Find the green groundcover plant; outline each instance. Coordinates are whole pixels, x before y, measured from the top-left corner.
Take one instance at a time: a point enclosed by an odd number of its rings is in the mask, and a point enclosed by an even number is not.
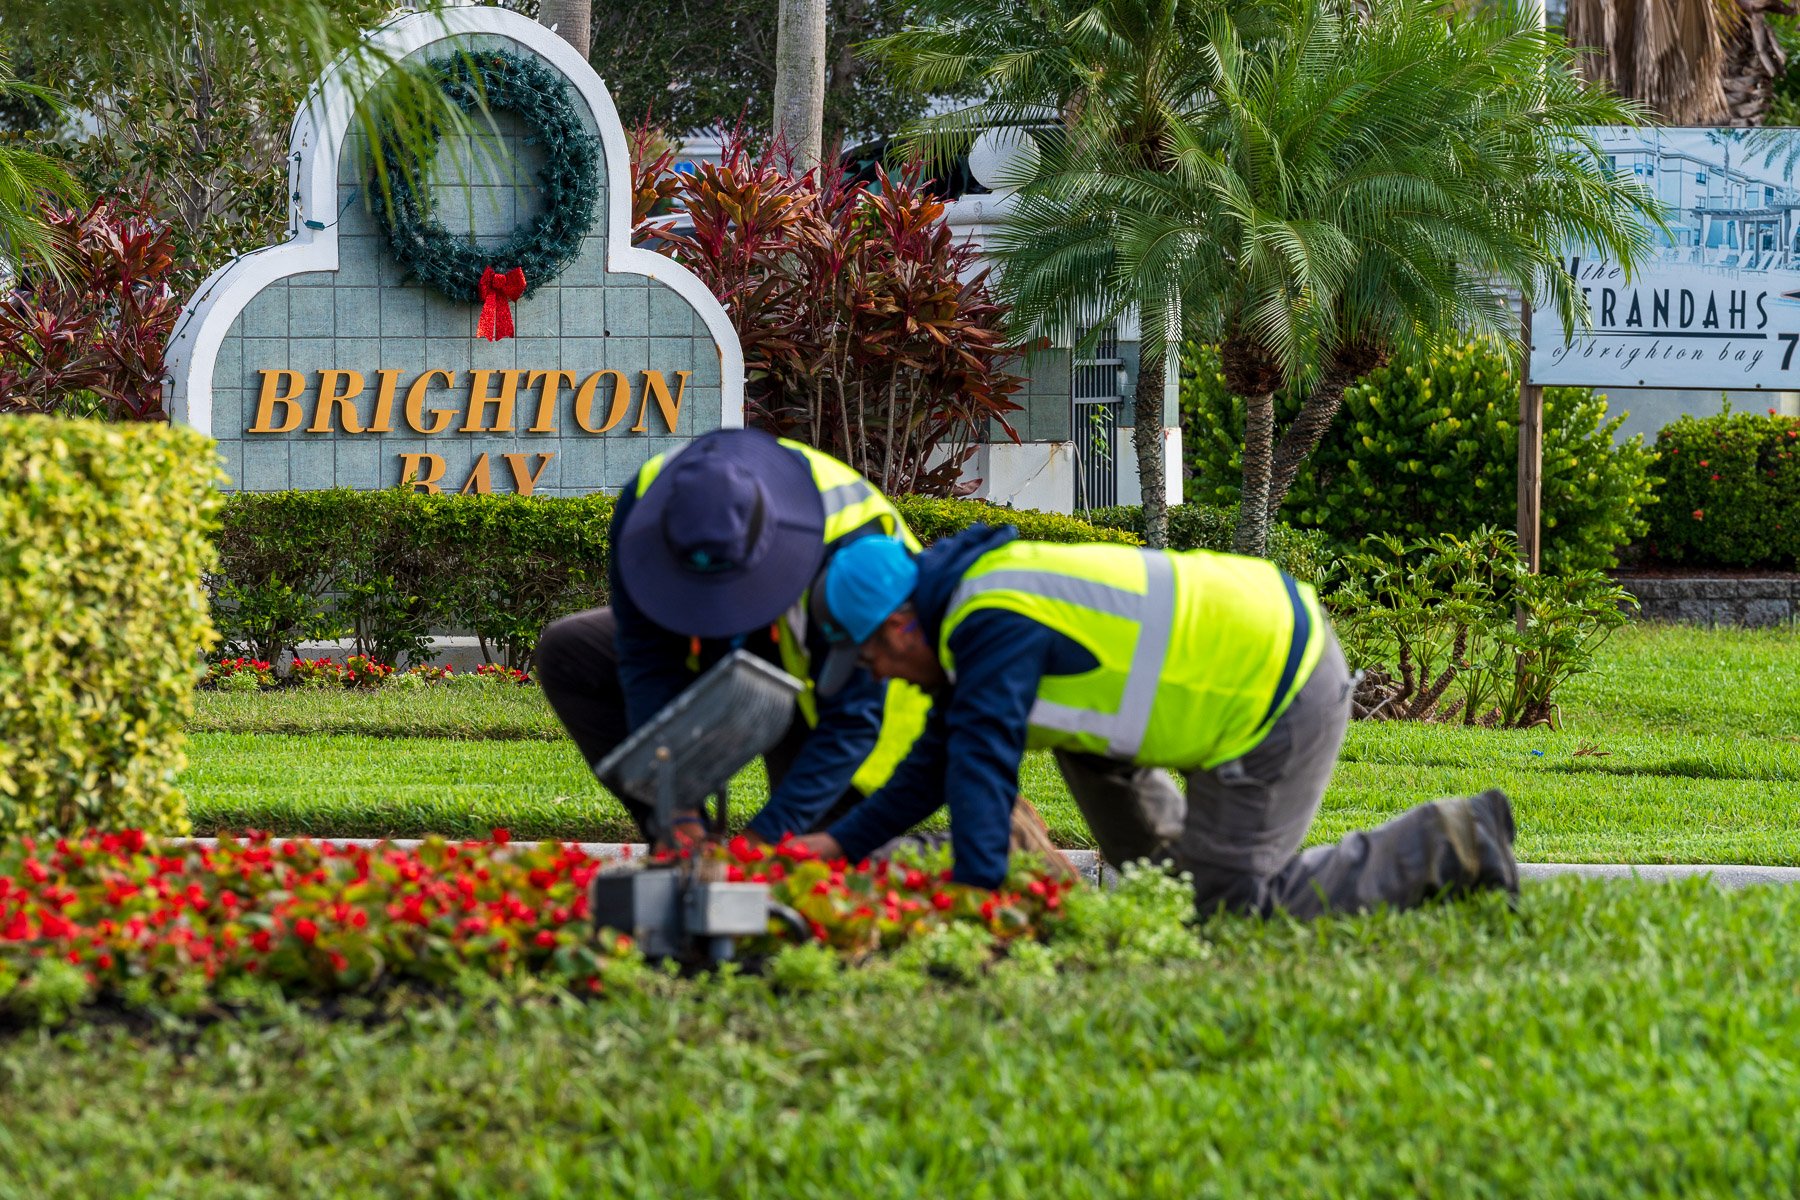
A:
[[[1346,583],[1326,598],[1351,668],[1361,671],[1353,712],[1363,718],[1457,721],[1467,725],[1522,727],[1558,724],[1557,691],[1565,682],[1591,668],[1602,645],[1625,620],[1632,597],[1599,570],[1534,575],[1520,562],[1513,533],[1486,528],[1465,539],[1448,535],[1412,541],[1395,536],[1367,539],[1362,550],[1345,558]]]
[[[1771,408],[1766,415],[1730,411],[1729,406],[1721,413],[1703,417],[1686,415],[1659,431],[1656,444],[1665,480],[1659,490],[1661,504],[1652,512],[1651,547],[1656,556],[1681,564],[1800,570],[1800,418],[1780,416]]]
[[[1421,355],[1402,352],[1346,390],[1341,411],[1289,493],[1281,514],[1295,527],[1323,530],[1340,551],[1352,550],[1367,536],[1391,535],[1414,539],[1444,534],[1467,537],[1483,526],[1511,527],[1516,517],[1518,378],[1515,366],[1498,342],[1483,338],[1438,347]],[[1637,437],[1613,443],[1624,415],[1609,418],[1606,397],[1584,388],[1547,388],[1544,397],[1543,562],[1547,571],[1605,569],[1616,565],[1618,550],[1649,530],[1646,511],[1654,512],[1657,458]],[[1189,499],[1234,505],[1240,488],[1243,402],[1228,393],[1215,349],[1191,343],[1184,354],[1181,400]],[[1304,398],[1292,390],[1276,397],[1278,421],[1291,421]]]

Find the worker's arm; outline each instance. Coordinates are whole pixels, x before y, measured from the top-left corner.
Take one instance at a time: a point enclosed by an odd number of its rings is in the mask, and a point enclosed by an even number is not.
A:
[[[834,697],[819,700],[819,720],[765,806],[749,824],[748,830],[773,843],[786,833],[802,834],[812,830],[823,816],[850,789],[853,776],[874,748],[881,730],[886,688],[866,671],[858,670]]]
[[[992,609],[976,611],[960,624],[949,642],[959,674],[950,695],[934,705],[927,731],[887,786],[833,827],[830,832],[848,858],[858,859],[949,803],[955,881],[993,889],[1004,881],[1009,863],[1012,806],[1018,790],[1018,773],[1028,734],[1028,720],[1046,664],[1069,658],[1077,669],[1092,669],[1093,657],[1065,637],[1022,615]]]
[[[908,754],[883,787],[831,827],[829,833],[846,859],[859,861],[890,840],[902,834],[936,811],[944,802],[944,761],[946,734],[941,706],[933,705],[925,727]]]
[[[619,577],[617,553],[613,554],[609,568],[609,588],[615,623],[618,673],[625,700],[628,731],[634,731],[649,720],[694,680],[694,674],[687,665],[691,641],[655,623],[632,602]],[[635,477],[616,500],[612,521],[609,543],[616,548],[625,521],[635,501]]]
[[[1027,745],[1028,721],[1054,640],[1065,640],[1048,627],[1019,614],[995,609],[976,610],[958,625],[948,643],[959,673],[947,715],[946,774],[955,882],[995,889],[1005,880],[1009,864],[1012,807],[1018,792],[1019,769]]]

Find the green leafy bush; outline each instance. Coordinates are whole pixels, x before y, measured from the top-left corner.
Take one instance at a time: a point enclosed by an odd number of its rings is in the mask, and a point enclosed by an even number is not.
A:
[[[1236,505],[1228,506],[1187,503],[1169,508],[1169,547],[1176,550],[1232,551],[1238,512]],[[1297,530],[1283,523],[1270,529],[1269,558],[1295,578],[1319,584],[1331,574],[1332,556],[1328,538],[1319,530]],[[1127,530],[1142,538],[1144,522],[1142,506],[1116,506],[1089,510],[1085,519],[1106,528]]]
[[[1141,535],[1116,527],[1104,527],[1075,516],[1025,509],[1015,509],[977,500],[931,498],[917,495],[901,495],[892,499],[914,534],[927,543],[958,532],[978,523],[994,526],[1015,525],[1023,539],[1066,543],[1099,542],[1141,544]]]
[[[1732,412],[1728,409],[1708,417],[1685,416],[1659,431],[1656,445],[1665,479],[1659,490],[1660,504],[1652,514],[1650,539],[1657,555],[1673,561],[1709,565],[1794,569],[1800,566],[1800,418]]]
[[[1348,581],[1326,599],[1350,666],[1363,672],[1352,709],[1357,717],[1441,721],[1520,727],[1556,723],[1555,692],[1567,680],[1589,669],[1602,643],[1627,619],[1622,606],[1633,601],[1601,571],[1531,574],[1521,565],[1513,533],[1487,528],[1466,539],[1448,535],[1412,542],[1393,535],[1369,539],[1363,550],[1344,559]]]
[[[1467,537],[1483,526],[1512,527],[1516,520],[1518,374],[1498,341],[1476,339],[1439,348],[1419,358],[1401,355],[1347,390],[1341,412],[1297,480],[1281,511],[1290,524],[1323,531],[1343,549],[1355,547],[1367,536],[1389,534],[1413,539],[1443,534]],[[1606,397],[1582,388],[1548,388],[1544,399],[1543,562],[1548,571],[1603,569],[1615,565],[1617,550],[1649,530],[1643,511],[1655,502],[1651,469],[1657,460],[1637,436],[1616,447],[1613,438],[1624,417],[1608,419]],[[1189,499],[1234,504],[1240,492],[1243,402],[1227,393],[1214,349],[1190,343],[1184,355],[1181,397]],[[1291,391],[1277,398],[1277,420],[1285,422],[1299,412],[1301,395]]]
[[[215,620],[225,637],[226,653],[277,663],[300,642],[354,636],[356,653],[385,664],[416,662],[427,653],[432,631],[450,629],[474,633],[489,659],[517,668],[527,663],[540,630],[557,616],[606,603],[612,496],[529,497],[335,489],[233,494],[225,501],[217,573],[209,577]],[[1016,525],[1027,539],[1136,543],[1135,535],[1060,514],[1011,509],[977,501],[901,496],[894,501],[920,539],[931,541],[979,523]]]
[[[485,652],[511,666],[527,661],[540,628],[557,616],[606,602],[607,545],[613,499],[603,495],[564,498],[505,495],[424,495],[401,491],[333,490],[234,494],[227,499],[220,539],[220,572],[211,582],[216,618],[229,646],[273,663],[302,641],[354,635],[356,653],[387,664],[424,656],[432,629],[465,629],[480,638]]]
[[[181,747],[203,655],[215,638],[206,609],[201,575],[214,561],[209,535],[217,507],[212,441],[189,430],[156,424],[112,425],[82,420],[0,417],[0,834],[132,825],[170,833],[186,831],[185,802],[174,781],[186,762]]]

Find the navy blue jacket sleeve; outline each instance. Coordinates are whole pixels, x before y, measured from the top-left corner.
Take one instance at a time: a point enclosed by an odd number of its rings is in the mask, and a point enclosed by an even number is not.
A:
[[[858,859],[948,802],[956,881],[986,888],[999,887],[1008,872],[1012,810],[1018,790],[1018,772],[1026,746],[1029,716],[1046,665],[1065,637],[1023,615],[992,609],[976,611],[959,625],[949,641],[959,674],[952,691],[935,706],[928,732],[887,786],[831,829],[849,858]]]
[[[1057,633],[1027,616],[986,608],[971,614],[957,626],[948,644],[959,671],[954,694],[946,715],[948,734],[946,761],[953,766],[948,791],[955,881],[995,889],[1005,880],[1009,863],[1012,809],[1018,792],[1019,769],[1027,744],[1029,715]]]
[[[946,738],[942,705],[933,703],[925,728],[909,753],[890,778],[887,784],[832,826],[829,831],[840,846],[845,857],[853,862],[862,860],[886,842],[902,834],[936,811],[944,802],[944,758]]]
[[[866,671],[859,670],[836,696],[819,701],[819,720],[765,806],[747,827],[768,841],[777,841],[784,834],[810,832],[830,808],[850,789],[854,774],[874,748],[881,729],[886,687]]]
[[[655,623],[633,603],[621,582],[614,552],[609,569],[609,589],[616,626],[616,641],[619,676],[625,698],[628,732],[642,726],[692,682],[694,677],[687,664],[691,641]],[[635,476],[619,497],[615,505],[610,534],[612,547],[618,546],[620,532],[635,499],[636,483]]]

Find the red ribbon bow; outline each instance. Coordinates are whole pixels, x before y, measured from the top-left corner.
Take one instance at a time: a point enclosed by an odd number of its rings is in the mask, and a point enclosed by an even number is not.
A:
[[[515,328],[511,304],[521,298],[526,286],[526,279],[522,268],[515,267],[503,274],[490,267],[485,268],[479,283],[479,293],[484,303],[477,330],[479,336],[491,342],[514,336]]]

